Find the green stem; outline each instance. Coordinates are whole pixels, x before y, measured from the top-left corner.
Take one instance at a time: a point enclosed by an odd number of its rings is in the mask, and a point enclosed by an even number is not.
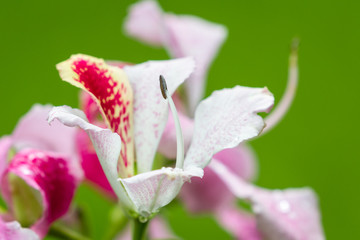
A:
[[[50,234],[71,240],[90,240],[89,238],[84,236],[77,232],[71,229],[57,223],[56,223],[52,225],[50,230]]]
[[[139,219],[134,219],[133,232],[133,240],[145,240],[146,238],[146,229],[149,221],[147,221],[144,223],[139,221]]]

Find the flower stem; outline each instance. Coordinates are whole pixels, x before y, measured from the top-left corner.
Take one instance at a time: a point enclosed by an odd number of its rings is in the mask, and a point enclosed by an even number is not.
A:
[[[56,223],[52,225],[50,229],[50,234],[71,240],[90,240],[90,238],[86,237],[75,231],[65,226],[58,224],[60,223]]]
[[[139,219],[134,219],[133,232],[133,240],[145,240],[146,238],[146,229],[149,221],[144,222],[140,222]]]

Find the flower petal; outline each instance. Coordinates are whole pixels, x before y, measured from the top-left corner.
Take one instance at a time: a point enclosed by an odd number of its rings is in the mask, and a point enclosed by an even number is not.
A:
[[[138,39],[154,45],[161,45],[166,47],[172,57],[176,58],[189,56],[193,56],[196,60],[197,66],[196,70],[185,84],[189,100],[191,112],[194,112],[196,106],[202,98],[204,93],[205,81],[209,66],[213,60],[227,36],[227,30],[225,26],[209,22],[198,17],[181,15],[164,14],[162,10],[156,1],[142,1],[131,6],[128,17],[125,22],[125,30],[129,35]]]
[[[1,180],[2,176],[8,165],[8,159],[9,151],[12,145],[12,141],[11,137],[6,136],[1,138],[0,139],[0,178]]]
[[[36,233],[29,229],[25,228],[21,228],[21,225],[17,222],[16,221],[10,222],[4,222],[0,217],[0,239],[3,240],[37,240],[41,239],[37,235]]]
[[[261,231],[266,238],[272,240],[282,239],[287,240],[321,240],[325,239],[321,224],[320,215],[318,209],[317,197],[311,188],[303,188],[301,189],[292,189],[268,191],[262,191],[253,197],[253,208],[256,215],[258,226]]]
[[[98,119],[100,115],[101,117],[101,112],[99,107],[97,103],[92,97],[90,94],[85,91],[81,91],[80,94],[80,105],[84,112],[86,116],[90,123],[94,123],[98,122]]]
[[[209,22],[200,18],[192,16],[178,16],[169,14],[166,17],[165,23],[167,27],[167,48],[173,57],[178,57],[193,56],[197,64],[196,70],[185,84],[187,96],[189,100],[190,111],[193,113],[198,104],[203,97],[205,90],[205,81],[207,77],[208,69],[210,65],[227,36],[227,30],[225,26]]]
[[[192,72],[195,64],[192,58],[183,58],[174,60],[162,61],[151,61],[141,64],[133,66],[126,66],[124,69],[132,85],[134,93],[134,134],[136,150],[137,165],[139,173],[146,172],[151,170],[154,156],[168,117],[168,106],[161,93],[159,85],[159,76],[163,75],[166,80],[169,94],[173,94],[176,89]]]
[[[163,39],[165,31],[163,22],[162,11],[157,2],[153,1],[141,1],[141,2],[134,4],[130,7],[129,11],[124,27],[126,32],[131,36],[156,46],[161,46],[163,43],[164,39]]]
[[[195,123],[193,140],[186,156],[185,163],[185,169],[194,168],[204,168],[209,162],[213,155],[226,148],[232,148],[238,145],[244,140],[252,138],[258,135],[264,127],[264,123],[261,117],[256,114],[259,112],[266,112],[270,110],[273,105],[274,98],[270,92],[265,88],[250,88],[237,86],[231,89],[224,89],[219,91],[215,91],[211,96],[200,103],[195,114]]]
[[[131,87],[123,70],[117,67],[108,66],[103,60],[84,55],[79,54],[71,56],[71,58],[57,65],[61,78],[65,81],[86,91],[92,95],[97,102],[110,129],[119,134],[123,144],[120,156],[122,160],[118,162],[119,166],[119,175],[123,177],[128,177],[134,175],[134,153],[133,130],[133,95]]]
[[[26,148],[31,148],[48,151],[57,152],[65,155],[70,162],[72,174],[76,176],[78,180],[82,180],[83,174],[75,147],[75,141],[76,129],[73,129],[65,127],[59,122],[54,122],[50,128],[49,124],[46,122],[49,113],[53,106],[49,105],[45,105],[35,104],[26,115],[21,118],[12,134],[13,144],[17,151]]]
[[[260,240],[262,239],[261,235],[257,229],[256,224],[255,217],[234,207],[228,207],[217,211],[216,217],[221,225],[233,235],[236,239],[253,240]]]
[[[278,239],[291,240],[323,240],[324,236],[321,224],[320,215],[318,209],[317,199],[315,193],[309,188],[296,189],[276,190],[271,191],[253,186],[245,182],[240,178],[233,174],[231,170],[218,161],[213,160],[209,166],[224,182],[232,193],[241,199],[248,200],[252,206],[253,210],[256,215],[257,224],[260,231],[266,239],[274,240]]]
[[[116,180],[118,178],[117,165],[118,159],[120,154],[121,146],[121,141],[119,135],[115,133],[108,129],[103,129],[87,122],[85,114],[81,111],[77,109],[73,109],[67,106],[61,107],[54,107],[49,114],[49,123],[56,119],[57,119],[65,125],[71,127],[77,126],[85,130],[90,137],[100,161],[101,165],[110,184],[121,202],[126,208],[131,209],[133,208],[132,204],[129,200],[125,191],[122,187]]]
[[[26,149],[17,153],[13,158],[7,170],[7,173],[13,173],[21,178],[30,186],[37,190],[41,193],[44,209],[42,217],[31,227],[41,237],[45,236],[51,223],[65,214],[70,206],[77,184],[76,178],[71,174],[69,162],[65,157],[56,153],[30,149]],[[3,181],[3,187],[11,189],[11,187],[6,185]]]
[[[183,186],[181,193],[181,197],[187,208],[192,212],[198,213],[201,212],[215,212],[222,209],[225,209],[234,202],[235,198],[233,194],[218,176],[218,175],[207,166],[204,170],[204,175],[202,179],[196,178],[192,179],[191,183],[188,183]],[[251,150],[245,145],[242,144],[237,147],[230,149],[226,149],[214,155],[215,158],[227,167],[232,170],[235,175],[244,179],[248,180],[252,179],[255,174],[255,158]]]
[[[88,135],[83,130],[79,130],[77,134],[77,146],[81,160],[81,165],[83,169],[85,177],[89,181],[94,184],[101,190],[105,192],[110,198],[116,199],[116,196],[102,168],[93,145]]]
[[[150,172],[143,173],[130,178],[123,179],[119,179],[126,190],[130,198],[134,203],[136,212],[138,212],[143,217],[147,219],[154,213],[155,213],[162,207],[168,204],[176,197],[184,182],[189,180],[195,174],[176,168],[163,168],[158,170],[154,170]]]

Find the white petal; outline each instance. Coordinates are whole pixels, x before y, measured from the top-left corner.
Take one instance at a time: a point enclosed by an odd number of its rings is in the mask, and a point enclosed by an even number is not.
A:
[[[166,78],[169,94],[173,94],[176,89],[192,72],[194,68],[194,62],[192,58],[183,58],[174,60],[162,61],[151,61],[141,64],[133,66],[126,66],[124,69],[132,85],[134,94],[134,135],[135,141],[138,172],[143,173],[151,170],[154,156],[163,131],[167,122],[168,112],[168,107],[167,103],[162,96],[159,84],[159,76],[162,75]]]
[[[101,164],[104,171],[114,191],[123,205],[129,209],[133,208],[132,204],[127,196],[125,191],[121,185],[117,182],[118,174],[117,169],[117,165],[121,148],[121,141],[119,135],[115,133],[108,129],[104,129],[91,124],[86,120],[85,114],[81,111],[77,109],[73,109],[67,106],[60,107],[54,107],[49,114],[48,122],[51,123],[55,119],[57,119],[65,125],[71,127],[77,126],[81,128],[86,131],[91,139]]]
[[[184,182],[189,180],[194,174],[194,173],[183,171],[182,169],[174,168],[164,168],[140,174],[130,178],[124,179],[119,179],[125,188],[130,198],[134,203],[136,212],[138,212],[142,217],[148,218],[152,213],[156,213],[158,209],[170,203],[178,194]]]
[[[266,112],[270,110],[273,104],[274,99],[271,93],[265,88],[250,88],[237,86],[231,89],[225,89],[214,92],[211,96],[200,103],[195,114],[195,123],[193,139],[185,159],[185,169],[194,168],[204,168],[209,162],[214,154],[226,148],[232,148],[238,145],[243,141],[255,137],[260,133],[264,127],[264,123],[261,117],[256,114],[259,112]]]

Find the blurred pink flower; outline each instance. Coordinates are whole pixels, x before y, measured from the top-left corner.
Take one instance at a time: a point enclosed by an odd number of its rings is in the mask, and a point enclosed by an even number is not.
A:
[[[9,222],[4,222],[0,217],[0,239],[3,240],[38,240],[39,238],[36,233],[29,229],[23,228],[22,229],[19,223],[15,221]]]
[[[50,127],[46,120],[49,112],[52,106],[47,106],[35,105],[19,122],[12,135],[3,137],[0,141],[0,169],[1,189],[2,195],[7,204],[9,212],[2,217],[5,219],[14,219],[31,225],[31,229],[35,231],[42,239],[45,236],[52,222],[64,215],[68,209],[74,194],[77,185],[82,178],[82,171],[79,165],[74,146],[75,132],[74,130],[67,128],[56,122]],[[22,179],[27,185],[20,185],[19,180],[14,180],[14,174],[18,179]],[[41,206],[41,211],[33,206]],[[26,190],[28,189],[35,189],[32,191]]]

